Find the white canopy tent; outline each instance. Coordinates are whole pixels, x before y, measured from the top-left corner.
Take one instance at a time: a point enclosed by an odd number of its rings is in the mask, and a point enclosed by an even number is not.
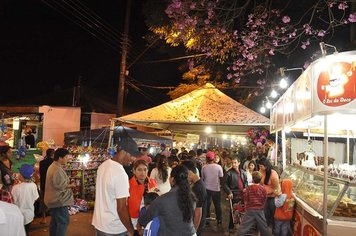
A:
[[[270,123],[269,119],[246,107],[229,97],[223,93],[211,84],[207,83],[206,85],[176,99],[158,106],[132,114],[117,118],[115,119],[124,122],[136,124],[159,129],[164,129],[177,132],[200,134],[204,134],[207,127],[211,127],[211,135],[222,134],[246,134],[250,127],[259,126],[269,127]]]

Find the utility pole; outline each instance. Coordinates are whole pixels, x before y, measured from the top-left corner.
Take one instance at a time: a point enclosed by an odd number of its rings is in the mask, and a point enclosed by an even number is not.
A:
[[[118,117],[122,116],[123,112],[124,101],[125,87],[125,81],[127,73],[126,63],[128,47],[128,42],[129,24],[131,5],[131,0],[127,0],[125,19],[124,26],[124,31],[122,43],[122,53],[121,60],[120,73],[117,100],[117,115]]]

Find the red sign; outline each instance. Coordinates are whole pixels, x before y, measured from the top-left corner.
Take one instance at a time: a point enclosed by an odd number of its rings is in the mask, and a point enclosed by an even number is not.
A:
[[[344,105],[352,102],[356,95],[355,80],[356,82],[356,61],[351,63],[341,62],[336,62],[331,64],[327,66],[326,70],[322,71],[319,75],[317,83],[317,92],[319,99],[324,105],[329,106],[335,107]]]
[[[301,234],[301,225],[302,227],[301,223],[302,224],[300,215],[298,211],[296,211],[295,216],[295,221],[293,231],[294,232],[293,235],[298,236],[302,235]]]
[[[319,236],[318,230],[317,232],[312,226],[308,224],[309,225],[305,225],[303,229],[303,236]]]

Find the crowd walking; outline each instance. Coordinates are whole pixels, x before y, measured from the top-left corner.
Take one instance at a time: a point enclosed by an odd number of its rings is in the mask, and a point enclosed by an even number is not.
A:
[[[103,162],[97,170],[95,193],[95,202],[92,223],[98,236],[112,236],[163,235],[178,236],[182,235],[201,236],[213,225],[225,235],[246,235],[252,232],[264,236],[274,235],[279,236],[292,235],[291,221],[293,217],[295,201],[291,180],[285,179],[280,182],[278,173],[274,170],[270,161],[259,151],[254,157],[242,155],[240,151],[212,149],[204,151],[198,150],[198,155],[193,151],[169,149],[161,145],[161,152],[154,157],[144,152],[139,152],[136,142],[128,136],[122,136],[113,157]],[[13,235],[29,235],[31,223],[34,218],[34,209],[33,204],[39,197],[41,218],[41,222],[45,223],[46,216],[48,209],[51,216],[49,236],[66,236],[70,219],[68,209],[74,202],[72,189],[77,185],[70,181],[64,169],[70,155],[66,148],[48,149],[44,160],[40,161],[40,185],[39,194],[36,186],[31,179],[34,172],[33,165],[21,166],[18,184],[12,179],[11,164],[8,153],[11,148],[7,145],[0,145],[1,189],[1,200],[16,204],[22,216],[17,221],[22,220],[22,230]],[[243,207],[244,213],[237,222],[233,207],[238,206]],[[230,210],[223,210],[221,206],[225,199],[229,200]],[[225,230],[221,225],[226,218],[227,220]],[[214,206],[215,217],[211,214]]]

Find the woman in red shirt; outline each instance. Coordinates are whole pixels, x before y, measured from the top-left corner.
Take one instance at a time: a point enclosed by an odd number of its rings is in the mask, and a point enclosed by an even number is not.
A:
[[[129,190],[130,196],[128,199],[128,204],[129,214],[131,218],[133,226],[136,230],[137,220],[139,216],[140,210],[144,205],[143,197],[145,193],[152,189],[156,189],[157,185],[155,180],[148,177],[148,163],[144,160],[138,160],[134,162],[133,171],[134,176],[129,180],[129,184],[130,188]]]

